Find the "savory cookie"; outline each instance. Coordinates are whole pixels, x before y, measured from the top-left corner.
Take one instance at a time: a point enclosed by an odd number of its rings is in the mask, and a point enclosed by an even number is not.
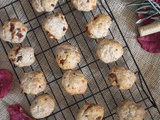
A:
[[[121,90],[126,90],[131,88],[137,79],[136,75],[131,71],[123,67],[117,66],[113,66],[115,67],[112,67],[109,73],[109,78],[108,78],[112,85],[115,86]]]
[[[103,14],[99,14],[95,16],[86,26],[86,31],[87,35],[91,38],[93,38],[97,39],[105,37],[108,33],[108,30],[112,22],[110,17],[107,15]]]
[[[45,90],[46,86],[46,81],[43,73],[41,72],[32,71],[30,72],[24,73],[24,74],[20,80],[21,84],[20,87],[22,88],[23,92],[24,93],[29,94],[33,94],[35,95]]]
[[[42,26],[43,29],[49,37],[49,38],[54,39],[60,40],[65,34],[68,28],[68,25],[66,20],[64,16],[65,15],[63,15],[59,13],[55,14],[53,14],[49,15],[43,23]]]
[[[62,85],[66,92],[72,95],[79,94],[84,94],[87,88],[87,81],[85,77],[82,73],[81,71],[77,70],[69,70],[65,72],[62,78]]]
[[[74,46],[67,42],[65,43],[64,43],[60,45],[57,47],[56,56],[56,60],[60,68],[65,69],[74,69],[80,61],[81,60],[81,56],[79,52],[78,53],[78,48]]]
[[[49,12],[53,11],[58,1],[59,0],[32,0],[32,5],[34,9],[38,12]]]
[[[119,120],[143,120],[145,118],[146,114],[146,113],[145,109],[141,106],[137,104],[130,100],[126,100],[122,101],[122,103],[118,106],[117,110],[117,114],[119,118]]]
[[[32,116],[37,119],[44,118],[50,115],[53,111],[55,107],[55,100],[48,94],[43,94],[41,95],[40,95],[33,100],[30,107],[30,111]]]
[[[9,20],[7,20],[2,24],[4,25],[0,27],[0,38],[5,41],[7,42],[14,43],[19,43],[23,42],[24,38],[25,39],[28,29],[21,21],[15,18]]]
[[[98,104],[90,103],[92,104],[86,103],[85,103],[79,111],[77,116],[76,120],[102,120],[104,115],[104,107],[102,105]]]
[[[117,41],[114,40],[104,39],[101,41],[100,42],[97,47],[97,55],[99,59],[105,63],[110,63],[118,60],[123,54],[124,53],[122,45]]]
[[[86,11],[87,12],[92,10],[96,8],[97,4],[97,0],[71,0],[72,3],[75,8],[80,11]]]
[[[31,47],[22,46],[18,46],[13,48],[12,48],[9,53],[8,56],[12,63],[19,67],[29,66],[34,63],[35,59],[34,53],[34,49]]]

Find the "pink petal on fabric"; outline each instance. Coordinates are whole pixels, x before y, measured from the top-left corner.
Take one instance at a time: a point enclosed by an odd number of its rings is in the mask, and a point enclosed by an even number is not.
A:
[[[10,120],[34,120],[26,114],[23,109],[19,104],[14,104],[16,105],[8,106],[7,109],[10,115]]]
[[[13,82],[13,77],[12,73],[9,72],[9,71],[2,69],[0,69],[0,98],[2,98],[6,96],[9,92],[11,89]]]
[[[141,47],[147,51],[152,53],[156,53],[160,52],[160,32],[150,35],[142,37],[140,37],[139,36],[138,41],[141,45]]]

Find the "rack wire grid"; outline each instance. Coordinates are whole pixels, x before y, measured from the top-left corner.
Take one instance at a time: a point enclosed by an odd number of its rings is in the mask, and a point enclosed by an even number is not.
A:
[[[62,40],[58,41],[49,39],[42,30],[41,25],[43,21],[50,13],[45,13],[39,14],[34,11],[31,4],[30,0],[13,0],[9,3],[0,8],[0,14],[3,15],[0,20],[1,26],[6,19],[14,18],[18,18],[26,24],[29,28],[26,40],[20,45],[25,45],[32,46],[35,50],[36,62],[32,66],[28,67],[20,68],[16,67],[9,61],[15,76],[18,81],[20,76],[20,75],[28,71],[40,71],[44,72],[47,82],[47,88],[43,93],[48,93],[53,96],[56,102],[56,107],[53,113],[49,116],[44,119],[49,120],[72,120],[76,119],[77,112],[85,102],[99,103],[103,105],[105,109],[104,119],[111,120],[117,120],[117,116],[115,112],[115,109],[120,102],[124,99],[130,99],[143,106],[144,106],[147,112],[146,120],[158,120],[157,115],[160,115],[160,111],[157,106],[155,101],[144,79],[131,51],[123,34],[113,14],[109,4],[106,0],[102,1],[98,4],[97,9],[90,12],[80,12],[74,9],[69,1],[59,1],[53,13],[59,12],[65,15],[66,18],[69,25],[69,28],[65,36]],[[67,94],[62,88],[61,83],[61,79],[64,71],[59,68],[55,60],[55,53],[56,47],[67,41],[78,47],[82,57],[81,61],[78,65],[77,69],[81,70],[88,80],[88,88],[85,94],[81,95],[76,95],[72,96]],[[92,17],[100,13],[108,14],[112,19],[112,25],[109,30],[109,34],[107,38],[118,40],[122,44],[125,51],[123,57],[116,62],[109,64],[104,64],[96,57],[95,52],[97,41],[92,39],[88,38],[85,33],[85,25],[90,21]],[[116,88],[111,86],[107,79],[109,70],[114,65],[124,66],[129,69],[135,72],[138,79],[135,85],[129,90],[121,91]],[[6,57],[8,52],[14,45],[0,41],[1,45],[0,45],[3,49],[2,53],[6,54]],[[35,97],[36,96],[31,95],[25,95],[29,106]]]

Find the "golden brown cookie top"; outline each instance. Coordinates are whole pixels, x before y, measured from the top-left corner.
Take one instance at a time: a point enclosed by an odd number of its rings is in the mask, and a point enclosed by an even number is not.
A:
[[[81,56],[79,52],[77,47],[70,44],[71,43],[65,42],[67,43],[64,43],[58,46],[56,52],[56,60],[60,68],[65,69],[65,70],[68,69],[72,69],[76,68],[77,64],[81,61]]]
[[[62,78],[62,84],[63,88],[67,91],[66,92],[72,95],[79,94],[84,94],[87,88],[87,81],[85,77],[82,73],[81,71],[77,70],[69,70],[65,72]]]
[[[123,67],[117,66],[113,66],[115,67],[112,67],[109,73],[109,77],[108,78],[112,85],[117,87],[117,88],[121,90],[125,90],[129,89],[133,86],[137,79],[136,75],[131,71]]]
[[[24,74],[20,80],[21,82],[20,86],[22,89],[24,93],[29,94],[33,94],[35,95],[45,90],[46,86],[46,81],[43,73],[42,72],[32,71],[30,72],[24,73]]]
[[[97,46],[97,52],[96,52],[99,59],[105,63],[111,63],[118,60],[123,54],[124,52],[122,45],[117,41],[116,40],[104,39],[100,41]]]
[[[103,106],[99,104],[89,103],[85,103],[79,111],[77,117],[77,119],[75,120],[102,120],[104,115],[104,107]]]
[[[105,37],[108,33],[108,30],[112,22],[111,23],[111,18],[107,15],[103,14],[99,14],[95,16],[86,26],[86,31],[87,35],[91,38],[93,38],[97,39]]]
[[[137,104],[132,101],[127,99],[127,100],[122,101],[122,103],[118,106],[117,110],[117,114],[120,120],[143,120],[145,118],[146,114],[146,113],[145,109],[141,106]]]
[[[40,95],[33,100],[31,104],[30,109],[31,114],[34,118],[38,119],[46,117],[52,113],[55,107],[55,100],[48,94],[43,94],[41,95]]]

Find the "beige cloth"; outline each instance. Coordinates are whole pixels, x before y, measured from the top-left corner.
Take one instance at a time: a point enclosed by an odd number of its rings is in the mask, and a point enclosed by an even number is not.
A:
[[[63,10],[70,26],[73,30],[68,30],[66,35],[66,39],[73,38],[69,40],[71,43],[81,48],[83,58],[81,63],[79,64],[88,80],[89,87],[87,91],[84,95],[77,95],[73,97],[69,95],[62,89],[61,83],[61,79],[62,73],[55,61],[52,51],[55,52],[55,45],[59,44],[54,40],[46,39],[39,24],[41,24],[44,19],[48,14],[42,14],[34,13],[29,3],[29,0],[0,0],[0,20],[3,21],[8,19],[7,12],[10,18],[16,17],[18,14],[19,19],[27,25],[29,29],[26,40],[21,44],[26,45],[31,45],[35,50],[37,61],[30,67],[26,67],[23,69],[17,67],[13,69],[7,57],[6,51],[8,53],[10,49],[9,45],[4,42],[0,42],[0,68],[7,69],[11,71],[14,75],[14,84],[11,91],[7,96],[0,100],[0,120],[9,120],[9,115],[7,111],[6,106],[18,103],[29,113],[29,105],[25,96],[21,94],[21,90],[18,83],[19,78],[22,76],[24,71],[39,70],[44,72],[48,81],[51,82],[48,86],[44,92],[47,92],[52,95],[52,91],[54,94],[53,96],[56,100],[56,107],[53,116],[49,117],[48,120],[54,119],[61,120],[65,119],[69,120],[73,120],[76,116],[79,107],[81,107],[84,102],[83,98],[85,97],[87,102],[97,102],[103,104],[105,108],[105,117],[109,120],[113,119],[117,120],[117,116],[114,114],[113,117],[106,117],[110,115],[110,111],[114,113],[116,105],[120,103],[123,99],[121,93],[123,94],[125,98],[133,99],[141,104],[146,108],[152,106],[148,99],[145,100],[146,105],[142,102],[138,102],[142,100],[141,93],[144,99],[146,96],[144,93],[140,84],[140,80],[138,78],[137,83],[130,91],[123,91],[120,93],[115,87],[109,87],[109,90],[107,86],[111,86],[107,79],[109,68],[108,70],[108,65],[106,65],[100,61],[92,63],[94,60],[93,56],[97,59],[95,56],[95,41],[91,40],[87,37],[85,33],[81,34],[79,33],[85,31],[86,20],[81,12],[76,11],[70,12],[70,7],[73,9],[72,7],[65,4],[65,1],[60,0],[60,4],[64,4],[62,6],[57,8],[54,12],[60,12],[62,13],[61,9]],[[117,20],[120,27],[124,35],[138,65],[149,87],[152,94],[155,99],[158,106],[160,107],[160,86],[160,54],[152,54],[147,52],[142,49],[136,40],[137,32],[137,27],[135,24],[136,20],[137,20],[135,12],[134,13],[135,8],[126,7],[126,4],[134,0],[106,0],[111,8],[112,11]],[[127,49],[125,49],[124,57],[128,64],[129,68],[135,72],[138,71]],[[144,120],[151,120],[150,114],[152,115],[154,120],[159,120],[160,116],[154,107],[147,109],[147,116]],[[111,28],[115,38],[117,40],[124,46],[125,44],[114,22],[113,21]],[[92,13],[84,13],[88,21],[92,18]],[[121,58],[117,63],[123,66],[125,65],[124,60]],[[31,95],[28,95],[29,100],[32,101],[35,97]],[[100,68],[104,76],[102,76],[97,67],[97,63]],[[99,10],[94,10],[93,13],[94,15],[99,13]],[[107,14],[99,3],[99,8],[105,13]],[[81,30],[76,26],[78,21]],[[86,68],[86,62],[91,64]],[[107,38],[112,38],[112,36],[108,34]],[[92,52],[92,55],[88,48],[89,45]],[[74,19],[73,14],[76,17],[77,23]],[[109,65],[109,67],[113,67],[114,63]],[[107,8],[107,7],[103,0],[103,5]],[[131,93],[133,94],[133,98],[131,97]],[[53,47],[53,50],[48,48]],[[43,55],[42,50],[45,51]],[[103,91],[99,93],[100,89]],[[91,95],[95,93],[94,97]],[[68,109],[67,106],[71,106]],[[60,109],[63,109],[61,113]],[[64,38],[62,41],[66,40]],[[45,60],[47,58],[48,62]],[[9,3],[13,2],[13,4]],[[28,19],[30,20],[28,23]],[[88,45],[86,43],[87,40]],[[56,79],[56,81],[52,81]],[[116,103],[115,105],[114,99]],[[78,102],[78,104],[74,103]],[[35,14],[37,17],[36,19]],[[49,47],[48,42],[50,45]]]

